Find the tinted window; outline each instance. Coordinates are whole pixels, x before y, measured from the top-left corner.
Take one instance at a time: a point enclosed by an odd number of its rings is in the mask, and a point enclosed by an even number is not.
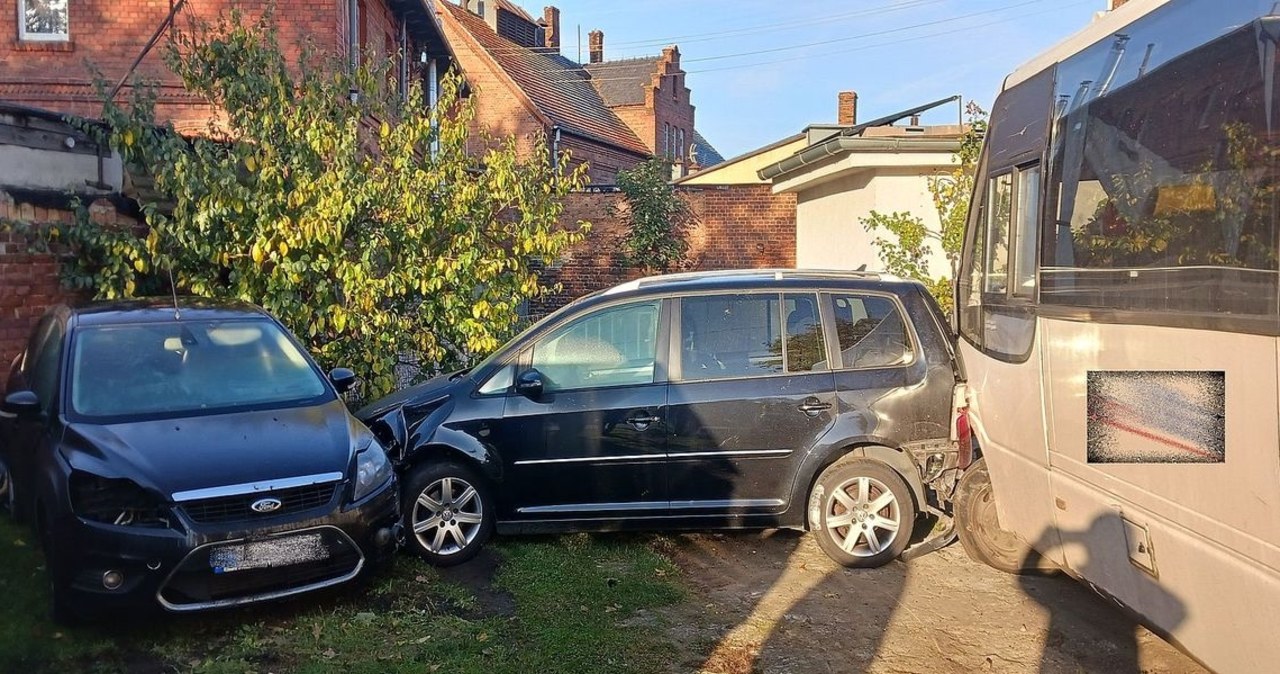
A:
[[[514,365],[505,365],[489,377],[480,387],[478,391],[481,395],[486,395],[506,392],[513,385]]]
[[[782,316],[777,295],[717,295],[704,297],[690,297],[681,299],[681,371],[684,380],[761,376],[784,372],[782,341]]]
[[[1128,310],[1274,316],[1277,310],[1277,245],[1276,204],[1280,196],[1279,148],[1273,130],[1280,93],[1266,35],[1249,26],[1141,74],[1127,86],[1089,84],[1087,70],[1064,65],[1064,87],[1079,80],[1078,93],[1064,96],[1052,177],[1056,195],[1044,233],[1041,302]],[[1106,63],[1138,62],[1137,53],[1158,37],[1140,34],[1114,36]],[[1209,21],[1221,4],[1192,3]]]
[[[786,312],[786,369],[790,372],[824,371],[829,369],[822,332],[822,325],[820,321],[816,294],[787,294],[784,298],[784,308]]]
[[[831,298],[843,368],[875,368],[903,365],[911,362],[913,351],[909,335],[895,303],[887,298],[846,294],[833,294]]]
[[[73,411],[87,417],[106,417],[126,415],[163,415],[301,402],[322,399],[329,391],[307,358],[275,323],[261,320],[182,322],[84,328],[76,330],[71,368],[71,399]]]
[[[604,309],[575,320],[538,340],[533,347],[532,366],[544,376],[544,389],[549,391],[652,383],[654,378],[658,320],[660,301],[654,301]]]
[[[54,400],[58,391],[60,362],[63,351],[63,343],[64,331],[59,321],[50,319],[35,356],[35,360],[28,363],[28,383],[40,402],[42,410],[47,413],[51,412]]]

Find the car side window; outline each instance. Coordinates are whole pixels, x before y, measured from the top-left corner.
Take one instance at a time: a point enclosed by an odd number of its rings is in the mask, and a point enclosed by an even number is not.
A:
[[[571,322],[538,339],[533,346],[532,367],[542,373],[546,392],[612,386],[649,384],[654,381],[660,301],[655,300],[601,309]]]
[[[911,361],[914,351],[909,332],[896,304],[889,298],[836,293],[829,296],[833,312],[843,369],[883,368],[904,365]]]
[[[483,384],[478,388],[478,393],[482,395],[490,395],[503,393],[509,390],[513,383],[515,365],[508,364],[502,367],[487,378]]]
[[[681,379],[688,381],[724,378],[764,376],[784,372],[782,333],[782,314],[779,294],[732,294],[682,298],[681,303]]]
[[[40,402],[42,410],[46,413],[51,412],[58,389],[59,377],[59,367],[63,350],[63,328],[57,321],[53,321],[33,361],[28,364],[28,383]]]
[[[784,308],[786,315],[786,368],[788,372],[802,372],[825,371],[830,369],[826,354],[821,321],[819,317],[817,298],[816,294],[805,293],[784,295]]]

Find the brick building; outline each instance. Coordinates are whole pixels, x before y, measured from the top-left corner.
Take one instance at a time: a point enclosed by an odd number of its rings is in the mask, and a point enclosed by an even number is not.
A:
[[[590,32],[590,62],[582,65],[560,54],[560,12],[554,7],[545,7],[543,17],[536,19],[508,0],[461,0],[458,5],[446,0],[438,4],[442,28],[469,85],[476,91],[477,123],[499,136],[514,135],[526,144],[538,131],[546,135],[555,150],[568,150],[574,163],[586,163],[592,183],[614,184],[617,173],[651,156],[669,157],[682,173],[692,162],[707,165],[719,161],[719,155],[696,131],[694,111],[677,47],[667,47],[658,57],[612,61],[604,60],[604,34],[600,31]]]
[[[95,118],[101,111],[100,96],[95,92],[92,65],[109,84],[122,80],[151,39],[170,20],[172,0],[0,0],[0,35],[9,36],[0,42],[0,101]],[[428,0],[274,0],[280,43],[290,61],[296,60],[303,45],[309,43],[322,55],[353,60],[362,52],[393,57],[401,83],[443,72],[452,62]],[[201,131],[216,112],[190,95],[162,62],[164,37],[137,65],[134,74],[157,84],[157,118],[173,122],[178,131]],[[172,23],[181,29],[194,19],[213,19],[235,6],[254,19],[271,3],[264,0],[193,0],[181,4],[172,15]]]

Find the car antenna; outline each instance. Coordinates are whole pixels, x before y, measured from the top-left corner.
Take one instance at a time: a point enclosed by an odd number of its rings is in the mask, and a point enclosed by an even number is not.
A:
[[[174,320],[180,320],[181,318],[180,311],[173,272],[172,265],[170,264],[168,271],[172,296],[174,305]]]

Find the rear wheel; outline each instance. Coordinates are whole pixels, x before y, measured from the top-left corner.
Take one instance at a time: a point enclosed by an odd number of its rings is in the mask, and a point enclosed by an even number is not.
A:
[[[483,477],[470,467],[452,462],[421,464],[411,472],[405,486],[402,505],[410,548],[426,561],[437,566],[450,566],[462,563],[474,557],[492,533],[496,514],[491,491]]]
[[[1056,568],[1041,556],[1032,546],[1015,534],[1002,528],[1000,524],[989,474],[984,459],[978,459],[967,469],[957,485],[955,503],[958,535],[963,547],[972,559],[1007,573],[1022,574],[1052,571]]]
[[[819,518],[813,523],[818,544],[829,557],[846,567],[879,567],[898,557],[906,547],[912,534],[916,511],[913,498],[906,483],[891,467],[874,460],[856,459],[832,465],[820,475],[810,496],[810,503],[820,508]]]

